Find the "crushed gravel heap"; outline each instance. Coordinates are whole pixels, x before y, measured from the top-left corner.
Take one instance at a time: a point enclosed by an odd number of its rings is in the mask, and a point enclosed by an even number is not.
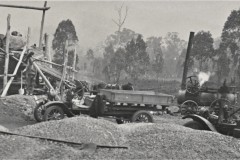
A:
[[[129,151],[121,151],[116,158],[137,159],[240,159],[240,140],[217,133],[206,131],[201,131],[195,130],[178,125],[174,124],[169,124],[165,123],[163,124],[143,124],[139,125],[133,124],[125,124],[120,126],[126,135],[125,135],[128,140],[127,144],[131,145]]]
[[[118,125],[114,123],[101,119],[95,119],[88,117],[80,116],[56,121],[44,122],[29,126],[23,127],[15,131],[24,134],[67,140],[75,142],[89,143],[92,142],[101,145],[115,145],[128,146],[129,150],[121,149],[97,149],[97,152],[92,153],[62,144],[15,136],[0,135],[0,159],[15,159],[13,158],[22,159],[105,159],[177,159],[240,159],[240,140],[231,137],[208,131],[200,131],[187,128],[177,124],[169,123],[140,123],[134,124],[134,123]]]
[[[33,110],[36,105],[33,96],[16,95],[12,95],[0,99],[0,115],[2,116],[9,117],[13,119],[21,119],[26,121],[35,119],[33,117]]]
[[[89,159],[89,158],[91,154],[83,150],[79,150],[79,149],[68,146],[64,144],[55,143],[47,141],[43,141],[34,139],[27,138],[15,136],[12,136],[0,135],[0,159],[27,159],[31,160],[48,159]]]
[[[17,132],[27,135],[41,136],[45,137],[65,140],[82,143],[91,143],[89,142],[95,143],[101,145],[118,145],[123,141],[121,133],[122,132],[118,129],[117,124],[101,119],[96,119],[89,117],[80,116],[78,117],[69,118],[65,119],[56,121],[52,121],[44,122],[33,125],[31,125],[18,129]]]

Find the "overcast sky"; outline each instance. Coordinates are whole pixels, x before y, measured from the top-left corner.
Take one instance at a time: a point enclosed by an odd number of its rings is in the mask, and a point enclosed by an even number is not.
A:
[[[197,32],[201,30],[210,31],[214,38],[221,36],[221,32],[225,22],[233,9],[240,9],[240,1],[177,1],[140,1],[125,1],[124,5],[128,6],[129,11],[124,28],[128,28],[142,34],[146,38],[150,36],[165,36],[167,32],[179,32],[181,38],[188,40],[190,30],[191,31]],[[52,35],[53,35],[58,25],[62,20],[71,19],[76,29],[79,40],[80,47],[84,49],[93,48],[107,37],[106,36],[113,33],[117,30],[117,26],[111,20],[117,18],[117,13],[115,8],[120,6],[123,1],[93,1],[89,2],[85,1],[48,1],[47,5],[52,8],[46,12],[45,27],[44,31]],[[8,14],[11,14],[11,30],[17,30],[25,34],[26,34],[28,26],[32,28],[32,42],[38,44],[41,18],[42,14],[40,11],[6,8],[0,7],[1,12],[0,17],[1,21],[0,26],[0,33],[6,34],[6,19]],[[30,6],[43,6],[44,2],[40,1],[0,1],[1,4],[27,5]]]

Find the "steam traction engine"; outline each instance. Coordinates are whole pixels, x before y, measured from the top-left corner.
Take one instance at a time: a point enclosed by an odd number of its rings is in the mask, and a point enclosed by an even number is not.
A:
[[[206,85],[200,86],[197,76],[192,76],[187,77],[186,90],[179,90],[178,100],[178,104],[180,104],[181,114],[184,115],[183,119],[190,118],[194,120],[186,123],[184,126],[189,127],[195,129],[204,130],[208,130],[221,133],[226,135],[230,135],[239,138],[240,136],[240,120],[238,116],[238,112],[240,111],[240,107],[237,107],[237,94],[233,91],[229,91],[227,87],[224,85],[218,89],[214,88],[208,88]]]

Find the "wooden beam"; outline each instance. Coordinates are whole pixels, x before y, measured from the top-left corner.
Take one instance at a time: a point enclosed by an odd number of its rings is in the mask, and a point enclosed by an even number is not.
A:
[[[5,7],[16,8],[29,9],[37,10],[41,10],[45,11],[50,9],[50,7],[36,7],[26,6],[12,5],[0,4],[0,7]]]
[[[63,66],[63,70],[61,80],[59,85],[61,96],[62,101],[64,97],[62,96],[64,96],[63,92],[64,92],[63,82],[64,82],[66,78],[67,68],[68,54],[68,49],[67,51],[68,44],[68,40],[66,40],[64,50],[64,55],[63,53],[64,59],[63,57],[64,61]]]
[[[42,49],[42,37],[44,24],[45,14],[45,10],[43,10],[42,18],[40,31],[40,35],[39,44],[39,48]],[[47,5],[47,1],[44,2],[44,7],[48,6]]]
[[[15,68],[13,75],[14,76],[10,78],[10,79],[5,86],[3,91],[1,97],[5,97],[7,94],[9,88],[11,84],[14,79],[15,75],[16,75],[18,70],[23,58],[24,54],[26,50],[26,46],[25,46],[23,51],[22,52],[18,62]]]
[[[33,64],[36,69],[40,75],[43,79],[46,84],[49,88],[51,90],[55,91],[56,93],[56,91],[53,87],[49,81],[43,73],[36,63],[36,62],[33,61]],[[57,94],[55,98],[57,99],[55,100],[60,100],[60,98]]]
[[[36,61],[38,61],[46,63],[57,66],[62,67],[64,66],[53,62],[52,62],[44,60],[32,58]]]
[[[27,41],[26,47],[28,51],[29,47],[30,39],[31,31],[30,27],[28,27]]]
[[[9,51],[10,35],[10,27],[11,29],[10,22],[11,16],[12,15],[8,14],[7,21],[7,26],[6,41],[6,45],[5,52],[6,50],[5,61],[4,76],[3,83],[3,87],[4,89],[6,85],[8,80],[7,74],[8,74],[9,58]]]
[[[76,64],[76,46],[75,44],[74,53],[73,61],[73,65],[72,68],[73,66],[73,71],[74,71],[76,67],[75,68]],[[74,75],[75,77],[75,73],[73,72],[72,72],[72,80],[76,79],[75,78]]]

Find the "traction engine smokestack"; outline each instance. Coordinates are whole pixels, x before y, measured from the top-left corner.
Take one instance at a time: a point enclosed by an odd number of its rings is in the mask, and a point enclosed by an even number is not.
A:
[[[182,80],[181,88],[182,90],[186,89],[186,81],[188,69],[189,63],[190,52],[192,47],[192,41],[194,36],[194,32],[190,32],[190,34],[188,44],[186,56],[184,66]]]

